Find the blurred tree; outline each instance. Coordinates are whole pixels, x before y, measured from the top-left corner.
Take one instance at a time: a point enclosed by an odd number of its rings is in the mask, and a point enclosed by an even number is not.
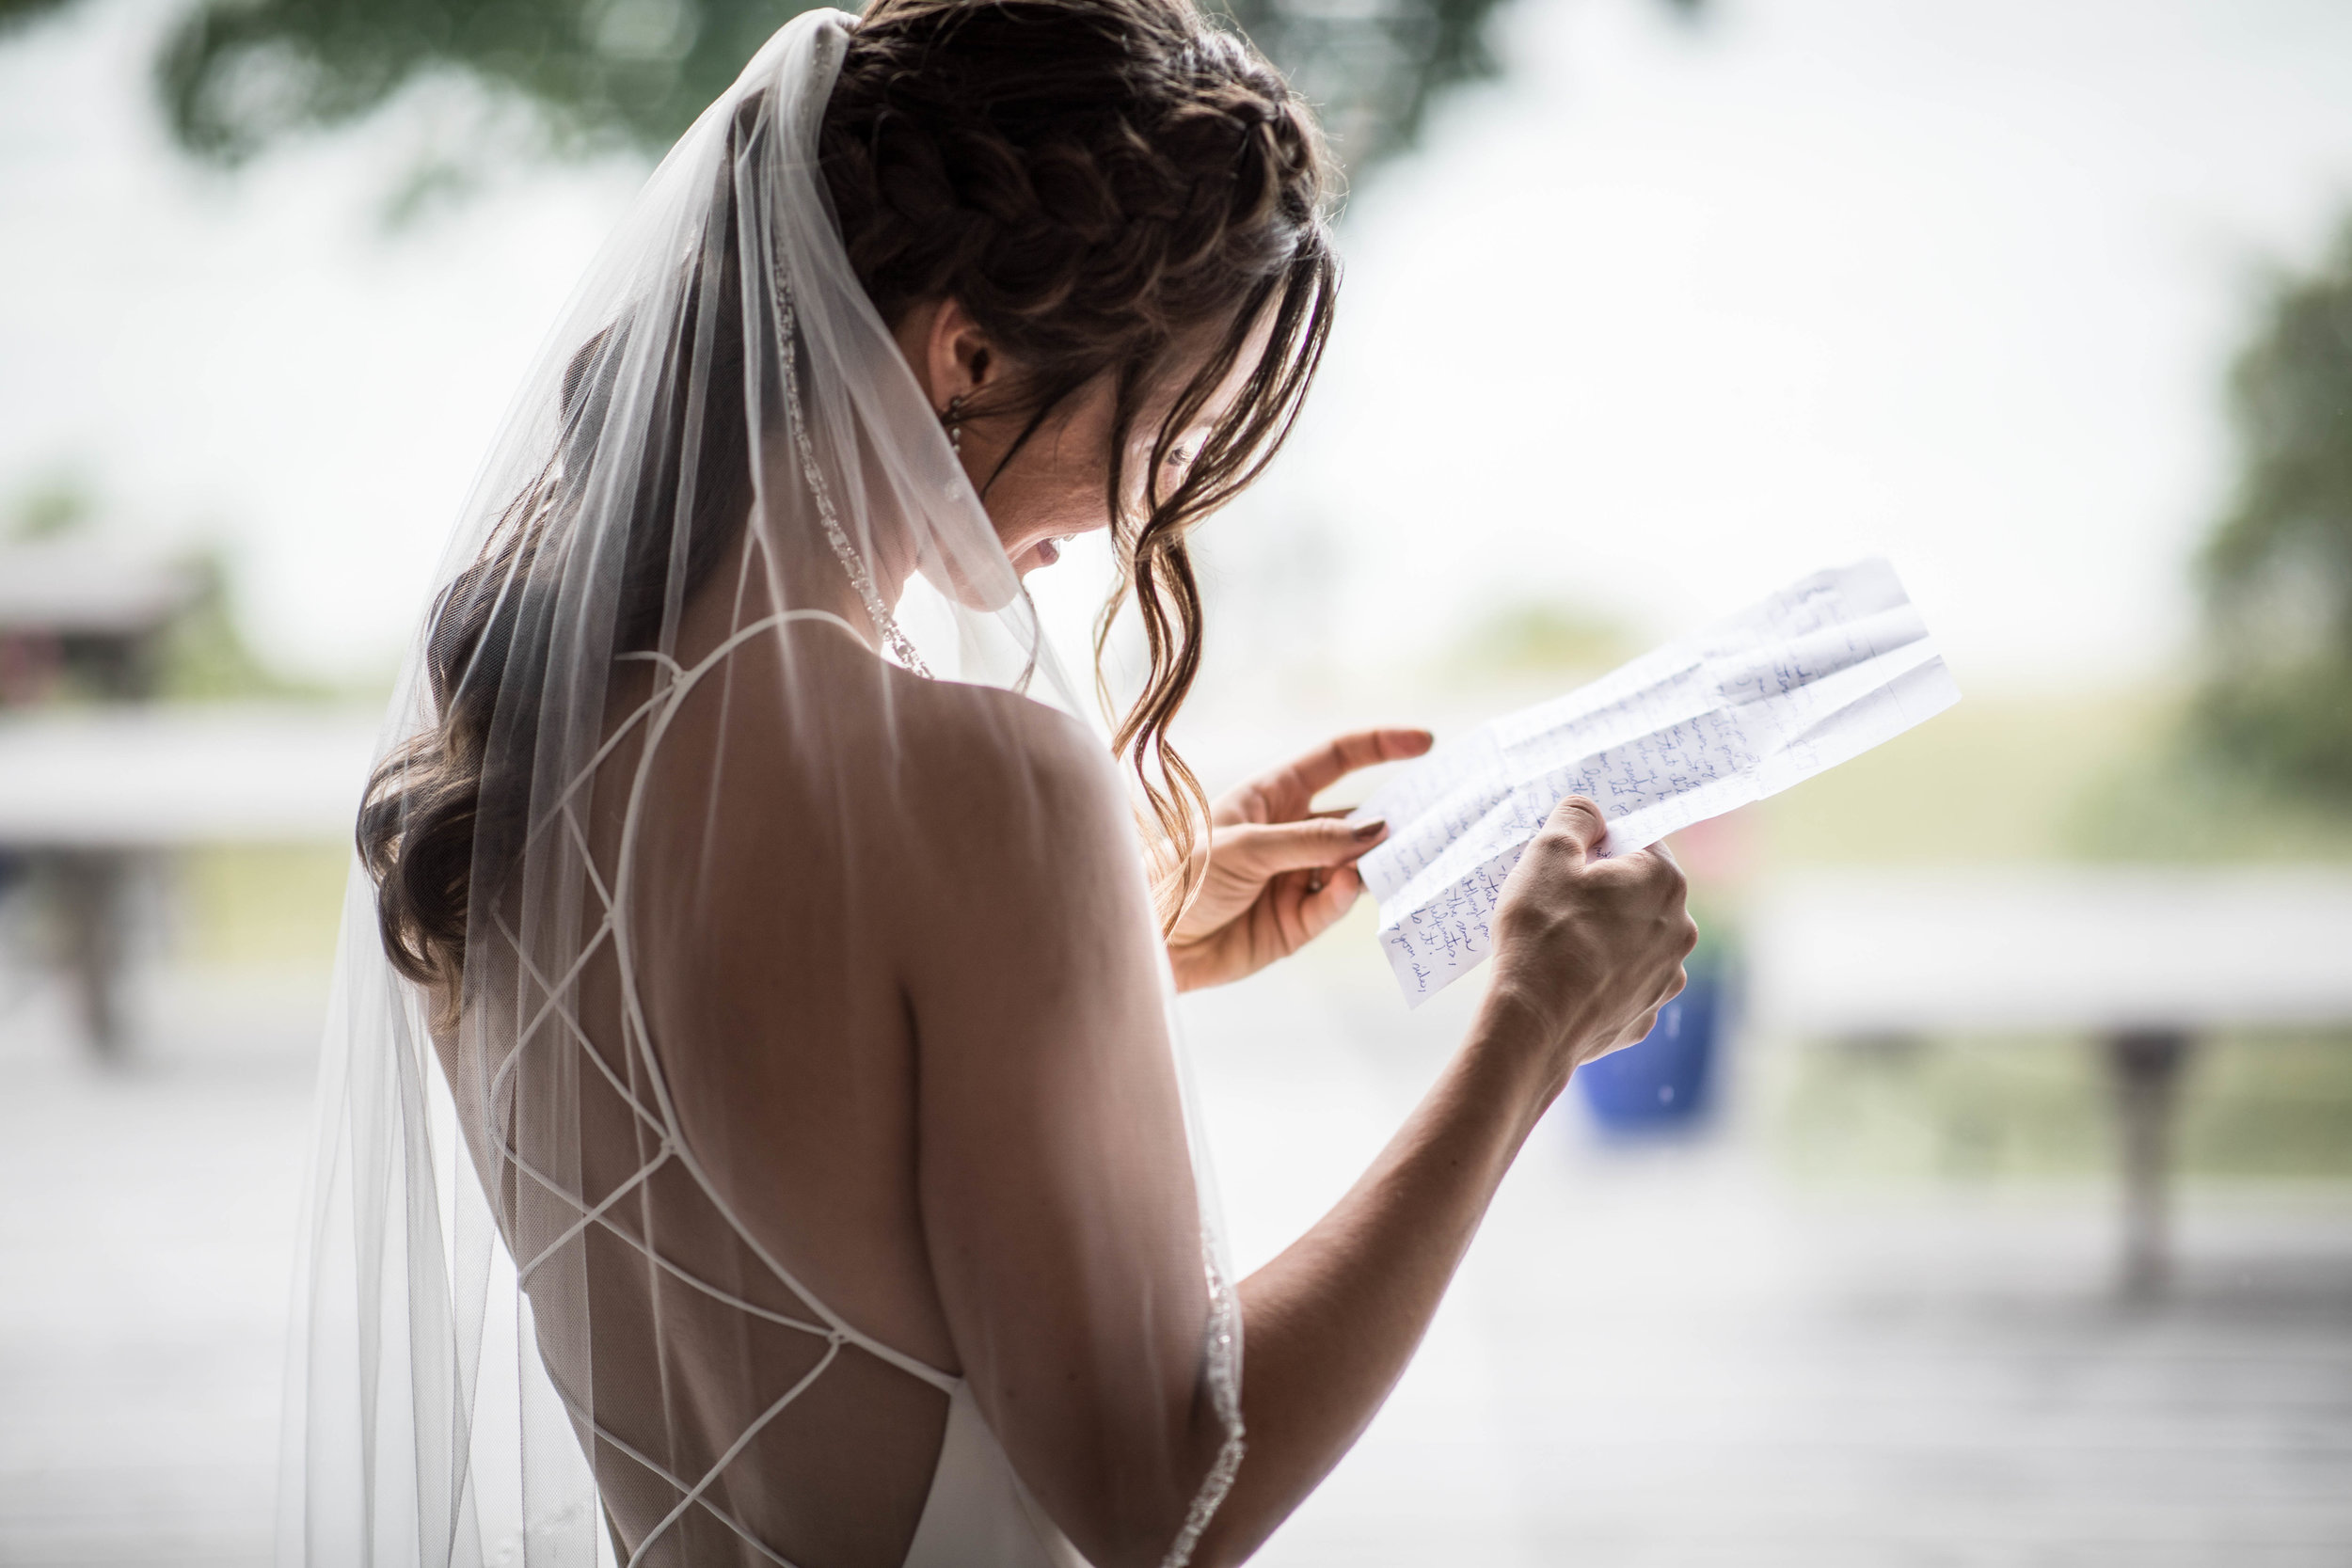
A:
[[[175,135],[193,152],[233,164],[292,132],[345,122],[372,111],[411,81],[452,68],[530,102],[564,150],[620,143],[662,150],[734,77],[761,41],[807,0],[199,0],[169,36],[157,66],[159,87]],[[1359,172],[1413,141],[1437,93],[1496,71],[1485,36],[1502,0],[1204,0],[1226,8],[1322,109],[1341,156]],[[0,28],[62,7],[72,0],[0,0]],[[1706,0],[1661,0],[1676,14],[1697,17]]]
[[[1489,23],[1503,0],[1203,0],[1204,4],[1226,10],[1319,110],[1335,149],[1350,168],[1359,173],[1415,142],[1436,98],[1446,88],[1493,76],[1501,69],[1488,45]],[[1664,0],[1669,10],[1688,22],[1698,19],[1708,0]]]
[[[59,474],[35,481],[13,499],[5,511],[5,520],[0,520],[0,543],[40,541],[70,533],[88,523],[97,510],[89,491],[74,475]]]
[[[351,695],[326,681],[290,675],[267,663],[246,641],[231,599],[229,566],[223,551],[209,547],[185,562],[198,589],[168,628],[159,647],[156,695],[168,700],[270,699],[321,701]]]
[[[2276,282],[2260,329],[2235,364],[2231,389],[2243,462],[2233,502],[2209,542],[2202,561],[2214,658],[2198,710],[2198,728],[2206,745],[2231,763],[2303,792],[2352,802],[2352,220],[2315,269]]]

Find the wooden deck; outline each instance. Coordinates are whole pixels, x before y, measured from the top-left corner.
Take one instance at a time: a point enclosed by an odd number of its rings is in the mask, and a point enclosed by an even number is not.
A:
[[[1259,1560],[1268,1564],[1576,1564],[1582,1568],[2000,1564],[2341,1568],[2352,1545],[2352,1195],[2187,1193],[2176,1289],[2159,1304],[2128,1307],[2112,1295],[2114,1221],[2103,1188],[2020,1196],[1805,1196],[1776,1180],[1739,1133],[1639,1154],[1598,1148],[1567,1117],[1529,1148],[1417,1364],[1362,1445]],[[75,1050],[55,999],[38,991],[0,1012],[0,1564],[257,1564],[268,1555],[284,1298],[319,987],[165,981],[147,1002],[154,1026],[134,1066],[106,1071]],[[1289,974],[1186,1004],[1236,1249],[1245,1265],[1270,1254],[1347,1182],[1429,1071],[1468,995],[1408,1015],[1352,970],[1309,958]]]

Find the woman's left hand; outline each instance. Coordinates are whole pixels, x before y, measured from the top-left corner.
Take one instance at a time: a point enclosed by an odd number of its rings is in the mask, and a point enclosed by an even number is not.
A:
[[[1429,732],[1416,729],[1376,729],[1343,736],[1305,757],[1236,788],[1215,802],[1208,845],[1205,879],[1168,940],[1168,953],[1180,990],[1236,981],[1295,950],[1344,914],[1363,887],[1354,861],[1383,840],[1387,824],[1376,820],[1352,827],[1336,816],[1311,814],[1313,796],[1349,773],[1378,763],[1419,756],[1432,745]]]

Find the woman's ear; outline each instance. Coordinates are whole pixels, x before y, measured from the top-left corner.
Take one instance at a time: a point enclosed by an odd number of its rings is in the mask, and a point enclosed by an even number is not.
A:
[[[927,389],[934,407],[944,412],[955,399],[970,404],[1001,375],[1000,360],[982,329],[955,297],[947,296],[932,307],[928,328],[923,332]]]

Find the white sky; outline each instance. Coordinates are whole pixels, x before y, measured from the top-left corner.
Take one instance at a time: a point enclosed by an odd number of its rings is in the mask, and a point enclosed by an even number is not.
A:
[[[1706,620],[1812,566],[1871,549],[1895,557],[1967,684],[2074,689],[2146,676],[2179,659],[2191,624],[2185,562],[2227,481],[2219,382],[2265,260],[2309,258],[2352,187],[2352,8],[2317,0],[1720,0],[1713,24],[1685,30],[1649,0],[1521,0],[1502,39],[1511,79],[1454,102],[1421,154],[1373,182],[1349,214],[1343,322],[1306,429],[1264,491],[1210,529],[1209,555],[1229,594],[1262,620],[1294,619],[1359,665],[1441,644],[1495,598],[1565,597],[1661,633]],[[97,0],[0,50],[0,489],[73,465],[139,530],[228,537],[251,628],[279,659],[348,670],[383,663],[403,640],[473,465],[531,352],[634,182],[627,170],[545,172],[388,238],[375,220],[418,130],[387,122],[225,180],[191,167],[166,146],[146,87],[160,0]]]

